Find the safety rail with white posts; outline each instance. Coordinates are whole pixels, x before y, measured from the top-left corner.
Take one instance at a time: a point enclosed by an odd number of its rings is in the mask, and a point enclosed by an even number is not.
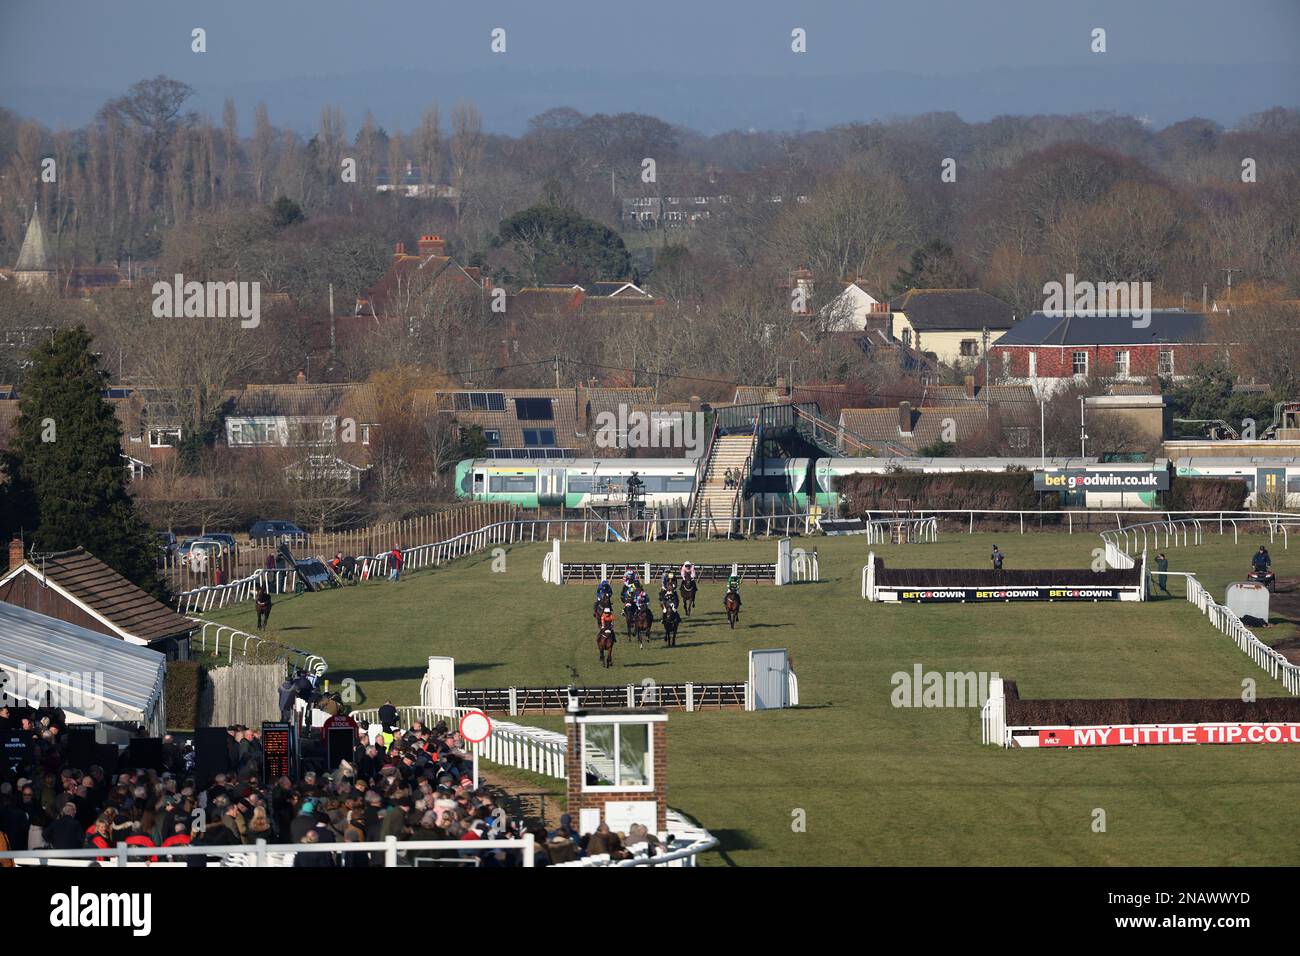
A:
[[[177,612],[184,615],[206,612],[253,599],[257,586],[264,585],[270,593],[291,593],[297,588],[297,569],[260,569],[243,578],[223,585],[206,585],[176,594]]]
[[[1258,522],[1272,539],[1280,534],[1284,549],[1289,546],[1289,531],[1300,528],[1300,515],[1271,512],[1165,512],[1163,520],[1154,521],[1151,510],[1103,510],[1047,512],[1033,510],[921,509],[912,520],[928,534],[937,533],[938,520],[962,519],[973,534],[976,516],[1018,521],[1023,534],[1028,518],[1030,525],[1048,516],[1063,521],[1065,533],[1074,534],[1075,518],[1087,519],[1089,533],[1094,518],[1109,518],[1116,522],[1115,532],[1124,532],[1123,517],[1140,517],[1146,520],[1127,528],[1169,529],[1169,536],[1198,541],[1214,526],[1221,535],[1230,529],[1236,538],[1240,530]],[[444,541],[404,549],[404,571],[435,566],[490,546],[556,540],[576,540],[574,528],[580,528],[583,542],[613,541],[606,519],[518,519],[495,523]],[[268,580],[267,575],[276,575],[272,592],[293,590],[298,576],[293,569],[274,571],[260,570],[238,581],[194,589],[176,594],[177,610],[183,614],[201,613],[252,599],[257,582]],[[820,514],[804,513],[744,516],[741,522],[767,536],[810,535]],[[364,579],[385,575],[389,572],[390,554],[357,557],[360,576]],[[692,518],[657,518],[666,537],[683,536],[689,540]],[[900,519],[874,518],[867,512],[866,524],[895,523]],[[1169,528],[1186,521],[1196,522],[1195,530]],[[1135,532],[1129,545],[1136,546]]]
[[[1262,669],[1266,671],[1275,679],[1279,679],[1288,692],[1300,696],[1300,666],[1293,664],[1283,655],[1258,639],[1231,609],[1214,601],[1208,590],[1190,575],[1187,579],[1187,600],[1198,607],[1218,630],[1226,635]]]
[[[326,660],[319,655],[263,638],[234,627],[196,618],[190,618],[195,624],[200,625],[199,645],[204,654],[209,651],[208,642],[209,630],[214,629],[211,653],[218,658],[223,654],[222,640],[225,635],[225,652],[228,662],[232,662],[236,650],[244,657],[258,657],[262,648],[269,648],[273,656],[296,660],[297,667],[323,677],[328,668]]]
[[[631,858],[622,860],[613,860],[606,854],[586,857],[571,862],[552,865],[563,867],[626,867],[649,866],[694,867],[700,854],[718,846],[718,840],[706,830],[670,807],[666,812],[667,833],[661,835],[662,844],[654,849],[647,843],[626,847],[633,854]]]
[[[269,844],[260,838],[255,844],[228,846],[220,845],[153,847],[132,846],[123,842],[110,849],[96,848],[73,850],[36,850],[0,852],[0,859],[12,859],[17,866],[108,867],[167,867],[186,866],[185,857],[216,857],[214,865],[225,867],[292,867],[297,853],[364,853],[383,854],[383,867],[412,866],[414,862],[400,863],[405,854],[444,851],[454,858],[501,850],[520,850],[522,867],[534,868],[536,844],[532,833],[519,838],[493,838],[472,844],[472,852],[464,840],[419,840],[399,841],[395,835],[384,840],[353,843],[323,843]]]
[[[938,542],[938,519],[933,516],[921,518],[875,518],[863,521],[868,545],[893,541],[895,531],[901,533],[904,543]]]
[[[564,735],[558,732],[493,719],[491,736],[476,746],[481,758],[496,764],[559,779],[566,779],[565,756],[567,742]],[[444,719],[453,729],[464,714],[479,709],[458,706],[453,714],[446,714],[443,709],[420,706],[406,706],[397,708],[400,726],[409,728],[416,719],[426,726],[432,726]],[[377,708],[351,711],[350,716],[363,727],[379,721]]]

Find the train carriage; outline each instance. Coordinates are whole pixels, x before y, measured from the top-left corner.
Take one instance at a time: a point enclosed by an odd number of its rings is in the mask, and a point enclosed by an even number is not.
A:
[[[460,499],[509,502],[525,507],[563,507],[577,509],[591,506],[614,505],[626,500],[627,481],[634,470],[643,484],[645,502],[649,507],[683,506],[689,502],[695,484],[696,460],[683,458],[663,459],[575,459],[522,460],[502,459],[475,459],[458,462],[455,472],[455,496]]]

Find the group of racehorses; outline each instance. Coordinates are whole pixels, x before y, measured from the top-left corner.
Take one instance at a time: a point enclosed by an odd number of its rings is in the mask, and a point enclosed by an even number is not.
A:
[[[693,612],[698,593],[698,580],[696,576],[684,576],[679,582],[676,574],[670,571],[663,576],[659,597],[664,647],[675,647],[683,611],[687,617]],[[635,636],[642,650],[653,637],[654,617],[642,584],[634,571],[630,571],[624,577],[621,595],[627,637]],[[616,635],[612,588],[604,593],[600,589],[592,608],[597,627],[596,641],[602,667],[612,667]],[[733,629],[739,617],[740,601],[736,590],[732,588],[727,591],[724,602],[729,624]]]

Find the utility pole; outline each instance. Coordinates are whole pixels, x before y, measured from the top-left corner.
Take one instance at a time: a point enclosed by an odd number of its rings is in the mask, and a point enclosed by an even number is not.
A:
[[[559,366],[558,353],[556,353],[554,360],[555,386],[558,390],[560,386],[559,373]]]
[[[1085,396],[1079,398],[1080,404],[1081,422],[1080,429],[1081,453],[1081,458],[1086,458],[1086,440],[1087,442],[1085,415]]]
[[[798,364],[798,360],[791,359],[789,362],[789,376],[787,384],[788,392],[788,396],[791,402],[793,402],[794,382],[793,373],[793,369],[796,364]]]
[[[1232,273],[1236,271],[1241,271],[1241,268],[1233,267],[1219,270],[1227,273],[1227,314],[1231,318],[1232,308]]]
[[[983,384],[983,389],[985,397],[986,421],[989,417],[990,413],[988,385],[990,384],[989,373],[989,330],[985,326],[982,330],[982,347],[984,362],[985,380]]]
[[[1041,394],[1039,399],[1040,409],[1040,450],[1041,466],[1044,471],[1046,470],[1045,439],[1045,399]]]

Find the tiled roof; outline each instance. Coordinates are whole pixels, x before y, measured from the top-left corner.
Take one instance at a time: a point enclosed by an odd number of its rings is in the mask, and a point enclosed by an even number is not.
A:
[[[1209,337],[1205,315],[1170,310],[1152,311],[1148,327],[1135,327],[1133,318],[1124,316],[1096,315],[1057,316],[1041,312],[1032,313],[999,338],[992,347],[1015,346],[1037,346],[1148,345],[1182,343],[1205,343]]]
[[[976,385],[974,399],[966,398],[965,385],[933,385],[926,388],[921,403],[923,407],[958,407],[968,405],[982,406],[987,403],[997,408],[1003,425],[1018,425],[1037,424],[1039,405],[1032,387],[1027,385]]]
[[[896,300],[890,302],[892,311],[905,313],[908,320],[917,331],[978,331],[984,328],[995,330],[1011,329],[1014,324],[1014,310],[1011,305],[979,289],[912,289]]]
[[[910,434],[900,433],[900,412],[898,407],[863,409],[843,409],[838,423],[861,438],[882,441],[889,440],[903,444],[915,451],[944,439],[945,421],[951,419],[955,424],[955,434],[958,441],[985,432],[997,419],[987,414],[984,406],[970,404],[962,406],[930,407],[922,409],[911,408],[912,430]]]
[[[498,448],[525,448],[524,430],[554,430],[555,447],[573,447],[577,439],[578,422],[576,389],[507,389],[486,387],[481,389],[439,390],[433,392],[431,402],[429,392],[417,397],[418,404],[428,409],[432,405],[438,412],[449,415],[457,422],[497,431],[500,437]],[[520,401],[550,399],[551,419],[519,419]],[[456,408],[457,394],[468,396],[488,394],[501,397],[501,408]]]
[[[463,267],[452,257],[444,255],[413,255],[398,252],[394,257],[389,269],[357,304],[355,312],[368,315],[373,312],[382,317],[390,310],[390,304],[397,310],[402,292],[422,282],[451,282],[477,291],[481,286],[481,273],[477,267]]]
[[[737,386],[733,400],[733,404],[739,405],[756,404],[773,404],[788,400],[780,395],[776,388],[771,386]]]
[[[290,383],[286,384],[250,384],[239,393],[227,414],[231,417],[258,416],[315,417],[351,417],[360,422],[375,423],[377,414],[375,396],[371,385],[364,383]]]
[[[72,550],[27,558],[27,564],[32,573],[41,573],[122,631],[135,638],[149,642],[190,633],[196,626],[193,621],[181,616],[122,576],[83,548],[79,547]]]

